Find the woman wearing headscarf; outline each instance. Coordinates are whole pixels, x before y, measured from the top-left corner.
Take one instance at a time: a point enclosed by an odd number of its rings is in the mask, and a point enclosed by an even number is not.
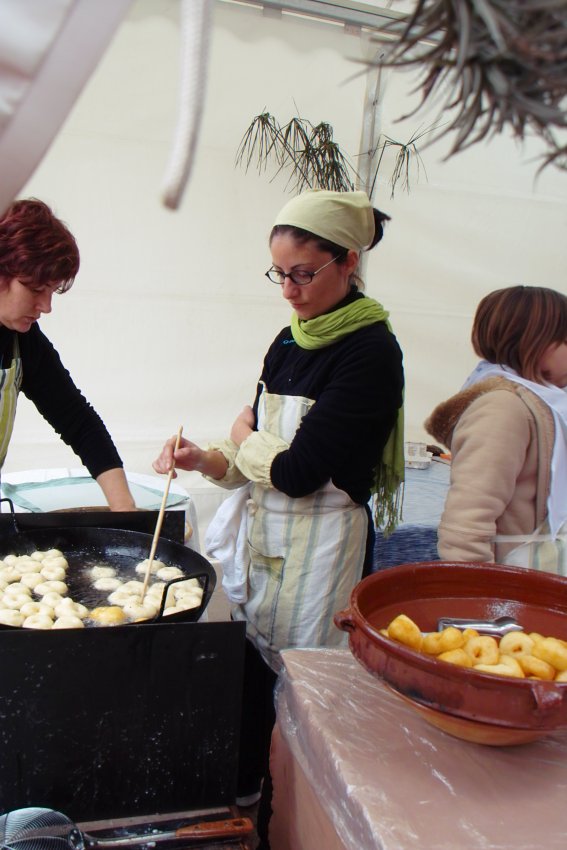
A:
[[[23,392],[35,405],[39,412],[79,457],[100,486],[111,510],[130,510],[135,507],[120,457],[102,420],[75,385],[53,346],[36,324],[42,315],[51,312],[53,294],[69,291],[79,268],[80,258],[76,241],[67,227],[42,200],[16,200],[0,218],[0,469],[4,462],[12,434],[19,392]]]
[[[272,264],[266,275],[293,308],[291,323],[278,334],[266,354],[253,405],[245,407],[232,426],[230,438],[202,449],[185,439],[174,453],[175,438],[168,440],[154,466],[157,472],[167,473],[173,464],[184,470],[197,470],[221,486],[240,489],[221,506],[208,531],[208,552],[218,556],[226,570],[224,584],[231,583],[232,617],[246,622],[247,641],[239,797],[253,795],[267,771],[270,736],[274,721],[273,687],[281,665],[280,650],[290,647],[344,646],[344,637],[334,625],[333,615],[347,604],[351,590],[371,567],[373,520],[367,504],[374,493],[377,518],[388,527],[394,525],[403,470],[403,358],[383,307],[360,291],[356,274],[360,253],[379,243],[387,216],[372,207],[365,193],[309,190],[289,201],[277,216],[270,237]],[[241,568],[241,581],[235,580],[232,569],[236,560]]]

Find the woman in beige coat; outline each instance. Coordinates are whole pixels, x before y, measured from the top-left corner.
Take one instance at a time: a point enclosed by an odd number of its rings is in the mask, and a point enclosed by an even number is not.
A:
[[[472,343],[475,351],[482,359],[459,393],[437,407],[424,425],[430,434],[452,450],[451,482],[439,529],[439,553],[441,560],[497,562],[567,574],[567,557],[564,553],[567,528],[567,392],[567,297],[551,289],[517,286],[492,292],[480,302],[473,322]]]

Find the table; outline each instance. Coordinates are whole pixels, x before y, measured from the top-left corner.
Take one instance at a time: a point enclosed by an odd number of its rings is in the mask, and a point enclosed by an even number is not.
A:
[[[16,511],[33,513],[81,507],[92,507],[104,504],[104,498],[101,489],[84,467],[74,468],[52,468],[27,470],[3,474],[1,480],[0,495],[11,499]],[[156,511],[160,508],[165,487],[165,477],[153,476],[126,471],[126,476],[137,507]],[[170,486],[166,505],[169,510],[183,510],[185,514],[185,542],[188,547],[200,552],[200,547],[197,516],[194,504],[187,491],[173,480]]]
[[[449,484],[450,466],[448,462],[434,459],[426,469],[406,468],[404,489],[403,518],[397,529],[386,539],[381,532],[377,531],[374,551],[373,566],[375,571],[405,563],[438,560],[437,545],[437,530],[443,509]]]
[[[277,721],[272,742],[271,769],[274,783],[273,816],[270,827],[271,850],[456,850],[564,850],[567,831],[567,818],[564,801],[567,788],[567,735],[556,735],[532,744],[513,747],[488,747],[457,740],[432,727],[384,685],[361,667],[348,650],[288,650],[283,652],[284,670],[277,687]]]

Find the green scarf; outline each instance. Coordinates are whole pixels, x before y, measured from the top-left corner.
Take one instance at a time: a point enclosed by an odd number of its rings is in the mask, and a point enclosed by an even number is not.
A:
[[[302,349],[313,350],[328,346],[359,329],[378,322],[384,322],[389,330],[393,330],[388,320],[389,313],[374,299],[365,297],[356,300],[332,312],[307,320],[301,320],[294,312],[291,322],[291,329],[294,340]],[[375,496],[374,503],[374,518],[377,526],[387,536],[393,531],[401,518],[404,474],[404,412],[403,404],[398,411],[397,419],[375,468],[372,492]]]

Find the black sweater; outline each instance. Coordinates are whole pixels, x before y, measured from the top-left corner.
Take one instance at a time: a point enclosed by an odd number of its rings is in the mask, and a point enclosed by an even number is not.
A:
[[[94,479],[103,472],[123,465],[115,446],[102,420],[76,386],[69,373],[63,365],[57,352],[35,323],[27,333],[17,333],[0,325],[0,345],[1,369],[9,368],[12,358],[14,339],[17,334],[23,371],[21,391],[33,402],[40,413],[61,437],[76,452]]]
[[[301,349],[294,341],[289,327],[283,329],[271,345],[265,358],[261,379],[270,393],[305,397],[316,401],[303,420],[289,448],[275,457],[271,468],[271,479],[275,488],[295,498],[310,494],[330,480],[357,503],[365,504],[369,498],[374,469],[396,419],[398,408],[402,405],[403,379],[402,353],[396,340],[383,322],[360,329],[328,347],[314,350]],[[338,307],[364,295],[357,293],[347,297]],[[255,405],[256,413],[260,389],[259,385]]]

